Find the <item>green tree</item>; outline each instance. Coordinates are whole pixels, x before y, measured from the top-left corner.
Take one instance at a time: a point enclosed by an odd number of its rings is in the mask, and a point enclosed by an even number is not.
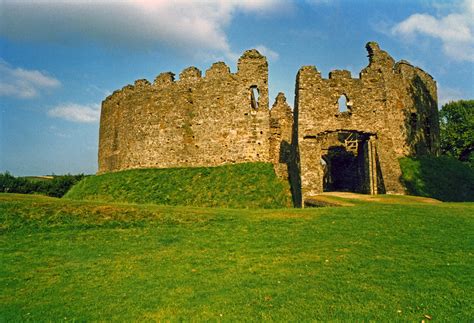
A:
[[[441,147],[442,153],[459,159],[460,161],[469,162],[472,167],[474,167],[474,100],[461,100],[459,101],[451,102],[444,105],[440,111]]]
[[[23,177],[14,177],[7,171],[4,173],[0,173],[0,192],[11,193],[33,194],[37,193],[55,197],[61,197],[75,184],[85,177],[85,174],[71,175],[71,174],[56,176],[51,180],[39,181],[30,180]]]

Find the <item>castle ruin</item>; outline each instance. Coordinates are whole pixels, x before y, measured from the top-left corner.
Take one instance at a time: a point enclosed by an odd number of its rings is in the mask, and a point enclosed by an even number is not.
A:
[[[294,111],[290,109],[283,94],[279,93],[271,109],[269,109],[267,59],[256,50],[248,50],[239,59],[236,73],[231,73],[229,67],[222,62],[214,63],[203,75],[195,66],[184,69],[175,81],[173,72],[159,74],[152,84],[146,80],[138,80],[107,97],[102,104],[99,140],[99,173],[138,168],[154,168],[212,166],[234,163],[255,162],[272,162],[277,176],[290,181],[295,206],[302,206],[307,199],[324,191],[348,191],[371,194],[388,193],[404,194],[405,190],[400,180],[401,172],[398,159],[402,157],[439,153],[439,132],[436,83],[430,75],[405,61],[396,62],[373,41],[366,45],[369,56],[369,65],[360,72],[359,78],[353,78],[347,70],[332,70],[326,80],[314,66],[304,66],[297,72]]]

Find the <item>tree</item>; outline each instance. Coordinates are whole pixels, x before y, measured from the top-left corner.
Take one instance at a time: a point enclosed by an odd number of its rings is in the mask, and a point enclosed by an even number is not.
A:
[[[75,184],[85,177],[85,174],[71,175],[71,174],[56,176],[51,180],[38,181],[29,179],[22,177],[13,177],[8,171],[4,173],[0,173],[0,192],[12,193],[33,194],[37,193],[55,197],[61,197]]]
[[[472,167],[474,167],[474,100],[459,100],[461,101],[450,102],[444,105],[440,112],[441,147],[442,153],[459,159],[460,161],[469,162]]]

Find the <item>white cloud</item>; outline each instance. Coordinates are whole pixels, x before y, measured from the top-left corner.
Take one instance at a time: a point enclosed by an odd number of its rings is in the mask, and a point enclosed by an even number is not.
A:
[[[459,61],[474,61],[474,1],[470,0],[465,0],[458,9],[458,12],[439,17],[421,13],[414,14],[392,27],[391,31],[393,35],[401,36],[409,40],[415,39],[417,35],[422,35],[441,40],[444,53],[448,56]]]
[[[266,56],[268,60],[273,61],[274,61],[278,60],[279,56],[279,54],[265,46],[261,45],[257,45],[257,46],[253,47],[258,50],[262,55]]]
[[[0,96],[9,96],[28,99],[29,98],[33,98],[38,96],[42,90],[54,89],[61,85],[60,81],[44,72],[36,70],[29,70],[17,67],[13,67],[4,61],[0,59]]]
[[[52,117],[61,118],[69,121],[81,123],[95,123],[99,121],[100,115],[100,105],[98,104],[83,105],[70,103],[59,105],[52,109],[48,111],[48,115]]]
[[[160,44],[194,53],[201,51],[219,52],[229,56],[233,54],[225,31],[237,11],[258,14],[270,14],[283,11],[291,4],[286,0],[210,0],[206,1],[184,0],[130,0],[116,1],[112,0],[92,1],[88,0],[62,1],[17,1],[7,0],[2,2],[3,15],[0,21],[0,35],[14,39],[67,42],[75,42],[86,39],[114,46],[138,47],[137,48],[154,46]]]

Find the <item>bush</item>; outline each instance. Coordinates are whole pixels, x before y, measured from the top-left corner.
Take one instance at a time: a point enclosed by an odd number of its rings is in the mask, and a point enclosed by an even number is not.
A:
[[[426,156],[418,158],[401,158],[400,163],[402,171],[402,179],[409,194],[435,198],[444,201],[474,201],[474,170],[465,163],[463,163],[451,157],[444,156],[438,157]]]

